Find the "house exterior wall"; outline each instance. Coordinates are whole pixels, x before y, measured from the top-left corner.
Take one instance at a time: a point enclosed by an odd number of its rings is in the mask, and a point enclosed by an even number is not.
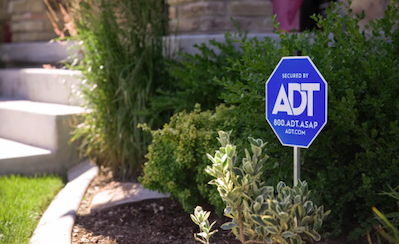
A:
[[[254,33],[265,33],[275,31],[272,24],[273,4],[271,0],[166,0],[169,6],[170,27],[172,33],[183,34],[209,34],[222,33],[235,30],[234,23],[229,19],[233,18],[239,23],[242,29]],[[0,0],[0,41],[4,40],[4,26],[8,17],[10,21],[9,28],[12,34],[12,42],[47,41],[58,36],[54,32],[52,24],[48,17],[48,9],[43,0]],[[360,13],[363,9],[366,13],[366,19],[359,23],[363,26],[371,19],[382,17],[387,4],[389,0],[353,0],[352,6],[355,13]],[[51,3],[56,3],[62,0],[47,0]],[[61,19],[59,13],[55,14]]]
[[[47,13],[48,10],[46,5],[43,0],[9,0],[7,11],[11,17],[10,22],[10,27],[12,34],[12,42],[19,42],[42,41],[47,41],[53,38],[57,37],[53,29],[52,23],[49,19]]]
[[[233,23],[229,18],[234,18],[240,25],[243,30],[247,30],[251,32],[269,32],[273,31],[273,26],[271,17],[273,13],[273,4],[268,0],[168,0],[170,19],[170,30],[178,34],[205,34],[222,33],[226,31],[236,30]]]
[[[353,9],[353,15],[357,14],[361,14],[363,10],[364,11],[366,15],[365,19],[364,19],[359,22],[360,30],[364,30],[366,25],[368,24],[370,20],[377,19],[384,17],[384,13],[389,3],[389,0],[353,0],[351,6],[352,11]]]

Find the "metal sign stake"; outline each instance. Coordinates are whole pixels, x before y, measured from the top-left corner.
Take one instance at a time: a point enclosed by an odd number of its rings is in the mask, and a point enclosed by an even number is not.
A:
[[[297,186],[298,182],[299,179],[300,181],[300,148],[296,146],[293,147],[294,161],[294,169],[293,180],[294,186]]]
[[[296,146],[295,145],[293,150],[294,156],[294,174],[293,181],[294,179],[293,185],[297,187],[298,181],[300,178],[300,148],[299,148]],[[301,50],[297,50],[296,53],[297,56],[302,56],[302,52]]]

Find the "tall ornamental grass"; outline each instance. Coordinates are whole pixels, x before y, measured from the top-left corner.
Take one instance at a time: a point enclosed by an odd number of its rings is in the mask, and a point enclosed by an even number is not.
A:
[[[153,126],[157,122],[158,114],[148,114],[149,101],[154,94],[156,88],[167,82],[164,73],[162,52],[163,48],[162,38],[164,34],[166,21],[163,1],[157,0],[71,0],[69,10],[73,17],[78,39],[83,55],[82,61],[72,67],[82,71],[83,78],[81,95],[84,99],[87,112],[82,123],[76,128],[74,138],[82,141],[81,148],[86,155],[90,155],[105,165],[109,165],[122,169],[124,174],[129,174],[140,167],[150,141],[148,135],[136,126],[140,123],[146,123]]]

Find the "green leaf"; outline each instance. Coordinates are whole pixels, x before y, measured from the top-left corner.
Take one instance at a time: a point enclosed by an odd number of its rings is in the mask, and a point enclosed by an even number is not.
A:
[[[294,198],[294,204],[301,203],[301,197],[303,196],[299,195],[296,195]]]
[[[278,233],[278,228],[274,226],[266,226],[265,228],[267,231],[273,235],[279,234]]]
[[[300,236],[297,235],[295,236],[290,239],[291,243],[292,244],[302,244],[303,242]]]
[[[236,226],[238,225],[232,222],[228,222],[226,223],[225,223],[222,225],[221,226],[222,229],[225,230],[230,230],[234,228],[234,227],[238,227]]]
[[[308,224],[312,222],[313,222],[313,218],[310,216],[306,216],[302,219],[302,223],[304,224]]]
[[[313,229],[315,230],[319,230],[322,226],[323,222],[323,220],[319,218],[317,218],[314,223]]]
[[[329,214],[330,216],[331,210],[329,210],[324,213],[324,217],[327,217]]]
[[[280,212],[279,216],[283,221],[287,222],[289,220],[290,216],[288,213],[284,212]]]
[[[268,244],[273,244],[273,240],[271,238],[267,237],[263,240]]]
[[[311,230],[309,231],[308,231],[303,232],[310,237],[312,237],[310,238],[316,241],[320,241],[321,239],[320,233],[319,235],[316,231]]]
[[[190,214],[190,216],[193,222],[198,225],[199,223],[198,219],[192,214]]]
[[[277,192],[280,194],[282,190],[282,189],[286,187],[286,184],[284,182],[280,181],[277,186]]]
[[[278,223],[276,219],[271,216],[267,216],[267,215],[265,216],[261,216],[262,221],[268,226],[278,226]]]
[[[224,210],[224,212],[226,215],[231,214],[231,213],[233,209],[230,205],[228,208],[227,206]]]
[[[306,213],[304,208],[299,202],[297,205],[296,203],[293,207],[293,209],[296,215],[299,219],[302,219],[305,215]]]
[[[305,209],[307,214],[311,214],[310,213],[313,209],[313,202],[311,201],[306,201],[303,205]]]
[[[251,144],[251,149],[254,155],[255,156],[259,157],[261,155],[262,151],[263,150],[259,147],[255,145]]]
[[[282,233],[281,236],[286,239],[294,237],[296,234],[294,232],[290,231],[286,231]]]
[[[266,223],[263,222],[261,216],[257,215],[251,215],[251,219],[259,225],[263,226],[267,226]]]
[[[207,153],[206,155],[209,160],[214,164],[216,164],[216,160],[209,154]]]
[[[293,232],[296,233],[302,233],[306,231],[306,227],[304,226],[300,226],[296,227],[290,230]]]
[[[253,205],[253,209],[254,213],[258,213],[261,208],[261,204],[257,203],[259,202],[254,202]]]
[[[264,197],[261,195],[260,195],[256,197],[255,201],[261,204],[264,202]]]

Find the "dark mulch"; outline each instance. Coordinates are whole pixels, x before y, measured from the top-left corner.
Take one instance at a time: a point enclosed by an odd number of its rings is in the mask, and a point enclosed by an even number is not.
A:
[[[116,207],[99,212],[94,212],[90,213],[90,202],[95,193],[102,188],[113,179],[112,173],[103,169],[99,176],[97,176],[90,186],[79,209],[72,235],[72,244],[90,243],[107,244],[188,244],[201,243],[194,240],[193,234],[199,231],[198,227],[191,220],[188,213],[184,212],[180,204],[176,201],[169,199],[148,200]],[[235,239],[234,235],[220,229],[220,225],[229,220],[225,218],[219,218],[213,213],[209,221],[218,221],[215,227],[219,230],[211,239],[211,244],[239,244],[240,242]],[[326,240],[318,243],[325,244],[349,244],[350,242],[342,239],[340,240]]]
[[[111,244],[181,244],[189,244],[200,243],[194,240],[193,234],[200,230],[192,221],[188,213],[184,212],[180,203],[171,199],[165,199],[147,200],[140,202],[123,205],[99,212],[94,212],[90,213],[90,204],[94,195],[109,182],[114,179],[110,170],[103,170],[94,180],[87,191],[79,209],[72,235],[72,244],[88,243]],[[235,236],[226,231],[220,230],[220,225],[228,220],[225,218],[215,218],[218,217],[214,214],[210,216],[210,221],[217,221],[215,227],[219,230],[212,238],[212,243],[219,244],[238,244],[239,242],[235,240]]]
[[[168,243],[173,244],[196,243],[193,237],[193,233],[198,231],[198,227],[193,224],[188,214],[183,211],[179,203],[169,199],[161,199],[159,200],[148,200],[124,206],[116,207],[110,210],[100,212],[78,217],[77,223],[84,227],[86,234],[91,232],[91,236],[84,237],[84,231],[81,236],[73,237],[79,241],[85,238],[91,243],[136,243],[134,244],[155,243],[164,244]],[[213,243],[223,244],[230,243],[239,243],[234,236],[224,231],[219,231],[212,239]],[[217,219],[218,224],[223,223],[221,219]]]

